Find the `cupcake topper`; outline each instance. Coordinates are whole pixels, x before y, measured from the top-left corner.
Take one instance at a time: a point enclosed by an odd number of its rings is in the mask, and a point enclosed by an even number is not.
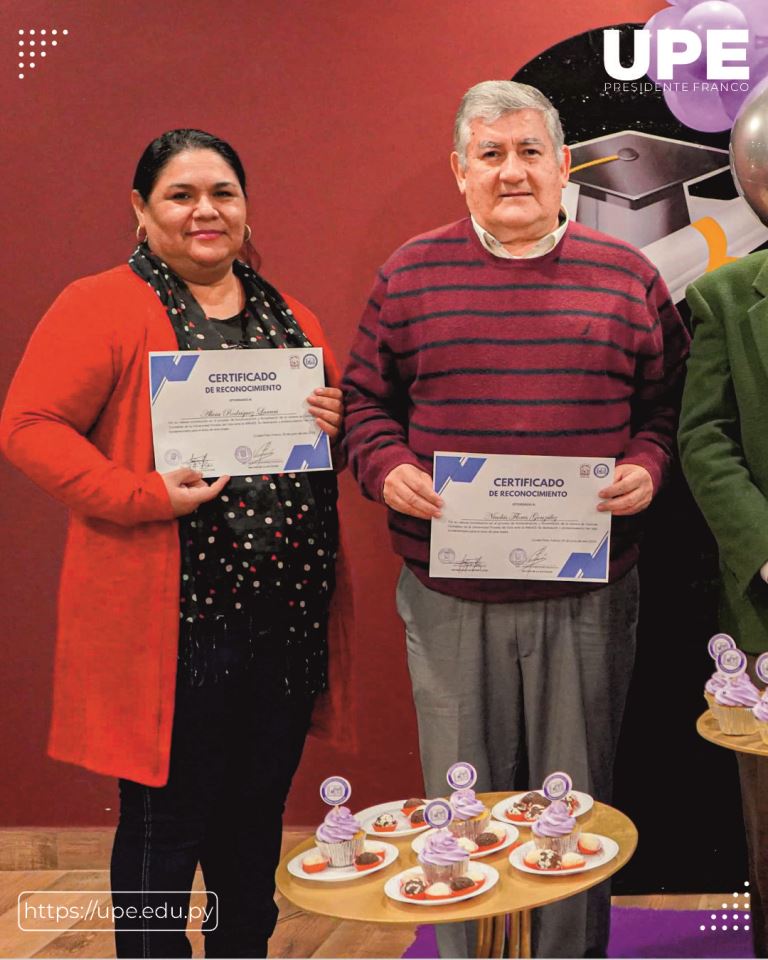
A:
[[[719,654],[728,649],[734,649],[736,645],[734,639],[729,635],[725,633],[717,633],[710,638],[707,649],[710,656],[715,661]]]
[[[768,684],[768,653],[763,653],[756,659],[755,670],[758,677],[762,682]]]
[[[447,776],[447,781],[450,787],[455,790],[470,788],[474,785],[477,779],[477,772],[473,765],[463,762],[456,762],[448,769]]]
[[[560,771],[553,773],[546,777],[542,787],[542,792],[549,800],[554,801],[564,798],[572,788],[572,779],[567,773]]]
[[[450,805],[447,800],[439,799],[428,802],[424,809],[424,819],[430,826],[436,829],[440,829],[445,827],[453,820],[453,813]]]
[[[351,795],[351,786],[348,780],[339,776],[333,776],[324,780],[320,787],[320,794],[323,802],[331,806],[336,806],[346,803],[349,799]]]
[[[717,668],[722,673],[729,677],[735,677],[741,675],[746,671],[747,659],[743,651],[736,649],[727,649],[718,655],[716,659]]]

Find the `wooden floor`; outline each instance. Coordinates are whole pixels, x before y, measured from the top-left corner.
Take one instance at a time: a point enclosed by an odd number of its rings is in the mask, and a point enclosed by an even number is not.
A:
[[[86,909],[90,899],[88,891],[103,891],[109,888],[108,870],[65,869],[0,870],[0,958],[97,958],[115,956],[110,921],[106,919],[73,922],[67,933],[20,930],[18,924],[18,896],[23,891],[75,891],[67,894],[57,893],[56,903]],[[412,941],[414,933],[410,928],[385,928],[380,926],[341,921],[307,914],[297,909],[282,897],[278,897],[280,912],[277,928],[270,942],[270,956],[285,958],[314,957],[399,958]],[[721,909],[726,903],[731,906],[734,895],[728,894],[655,895],[613,898],[616,905],[662,909]],[[202,936],[198,931],[190,934],[195,957],[203,957]],[[304,838],[302,834],[285,833],[284,849],[289,849]],[[203,889],[202,878],[198,873],[195,888]],[[88,926],[98,928],[95,932],[85,931]]]

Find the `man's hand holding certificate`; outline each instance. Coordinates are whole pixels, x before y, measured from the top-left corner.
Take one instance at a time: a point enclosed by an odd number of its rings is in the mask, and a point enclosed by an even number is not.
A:
[[[441,518],[432,520],[430,559],[430,577],[556,580],[579,580],[607,583],[611,513],[598,511],[599,495],[615,472],[612,458],[481,455],[434,453],[434,487],[444,503]]]
[[[319,429],[304,400],[315,388],[324,386],[322,349],[303,349],[210,351],[150,354],[150,385],[155,461],[159,472],[167,472],[186,465],[205,477],[332,469],[328,434]]]

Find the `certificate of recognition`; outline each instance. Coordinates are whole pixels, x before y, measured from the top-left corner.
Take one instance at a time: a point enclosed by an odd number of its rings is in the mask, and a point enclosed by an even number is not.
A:
[[[324,385],[322,348],[292,349],[217,350],[194,352],[153,352],[149,353],[151,409],[156,470],[164,473],[186,465],[207,477],[314,471],[332,468],[329,439],[318,427],[304,402],[314,389]]]
[[[607,582],[611,515],[607,512],[597,512],[598,492],[612,481],[615,461],[610,458],[489,455],[485,456],[440,452],[434,454],[434,487],[444,502],[441,519],[431,521],[430,576],[438,578],[565,580]]]

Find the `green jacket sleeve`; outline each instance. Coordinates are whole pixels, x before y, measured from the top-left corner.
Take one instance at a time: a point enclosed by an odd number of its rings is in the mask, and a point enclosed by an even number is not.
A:
[[[692,311],[694,334],[683,398],[678,439],[683,469],[693,494],[718,544],[721,561],[732,573],[743,594],[768,558],[768,501],[753,479],[742,448],[740,420],[728,350],[725,322],[695,284],[688,288],[687,299]],[[717,298],[718,303],[727,302],[727,298]]]

